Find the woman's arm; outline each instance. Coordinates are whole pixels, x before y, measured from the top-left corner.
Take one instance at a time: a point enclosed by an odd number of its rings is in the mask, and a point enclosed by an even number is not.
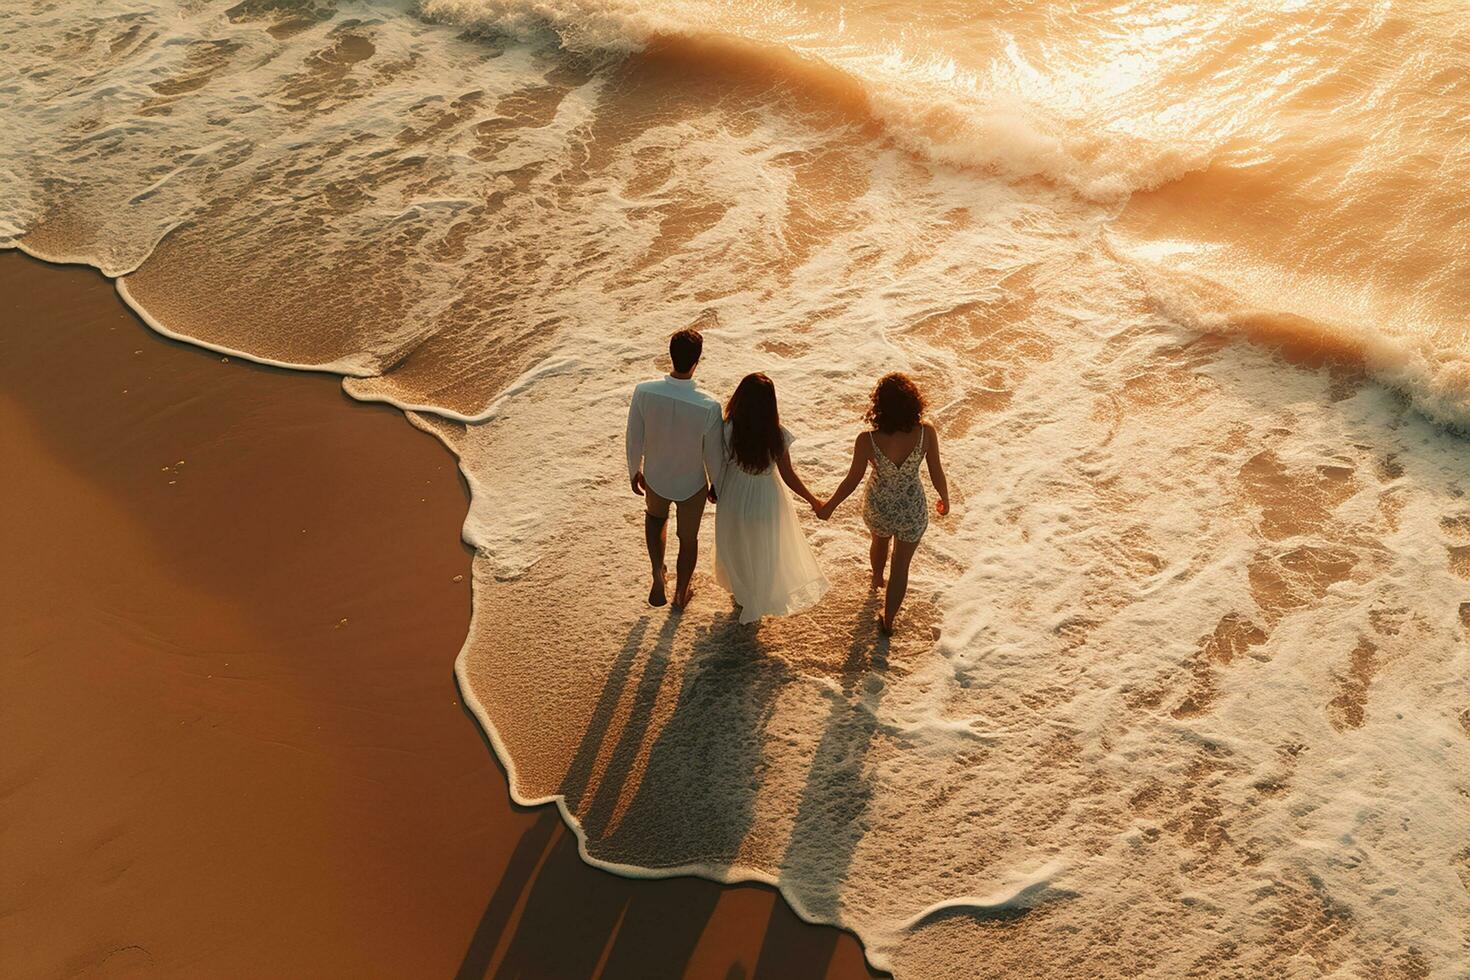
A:
[[[848,473],[829,501],[818,508],[818,517],[824,520],[828,519],[838,506],[857,488],[865,473],[871,458],[871,442],[866,433],[860,433],[854,443],[852,462]]]
[[[788,487],[799,497],[804,500],[815,509],[820,506],[820,502],[810,492],[796,472],[789,456],[789,449],[783,449],[777,463],[781,477]]]
[[[936,508],[941,517],[949,512],[949,494],[946,477],[940,456],[939,439],[937,431],[933,425],[925,423],[927,440],[926,447],[926,460],[931,481],[939,497]]]

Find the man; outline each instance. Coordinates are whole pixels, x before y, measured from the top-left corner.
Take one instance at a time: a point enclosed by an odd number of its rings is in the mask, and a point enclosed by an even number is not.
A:
[[[676,530],[679,545],[673,606],[682,611],[692,596],[692,580],[697,560],[699,527],[707,499],[714,503],[723,456],[721,411],[718,402],[697,388],[692,378],[702,352],[702,335],[695,329],[683,329],[670,337],[669,350],[673,371],[663,379],[641,383],[634,390],[629,413],[626,441],[628,467],[633,493],[646,497],[645,538],[654,578],[647,602],[654,607],[666,604],[666,527],[671,504],[677,507]]]

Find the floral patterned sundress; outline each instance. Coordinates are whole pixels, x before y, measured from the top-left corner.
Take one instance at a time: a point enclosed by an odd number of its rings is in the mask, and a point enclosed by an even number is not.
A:
[[[902,464],[895,464],[884,455],[870,431],[873,453],[873,468],[865,485],[863,508],[864,521],[873,533],[881,537],[895,537],[906,543],[917,543],[925,532],[928,522],[927,501],[919,476],[919,468],[924,456],[924,431],[921,426],[918,442]]]

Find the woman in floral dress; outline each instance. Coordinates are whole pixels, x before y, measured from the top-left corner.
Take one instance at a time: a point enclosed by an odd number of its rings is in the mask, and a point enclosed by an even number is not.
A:
[[[935,508],[941,517],[949,512],[948,488],[940,456],[938,435],[933,426],[923,420],[924,398],[912,380],[902,373],[890,373],[877,383],[865,418],[870,428],[855,438],[851,468],[832,498],[818,508],[818,516],[825,521],[854,490],[871,467],[864,494],[863,515],[871,534],[870,559],[872,573],[871,588],[887,587],[885,605],[879,626],[886,633],[891,633],[906,592],[911,560],[928,525],[927,502],[919,475],[920,463],[926,461],[930,478],[939,497]],[[892,564],[888,563],[892,541]]]

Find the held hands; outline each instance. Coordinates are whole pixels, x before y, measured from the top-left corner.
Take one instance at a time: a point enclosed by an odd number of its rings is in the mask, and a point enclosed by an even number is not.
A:
[[[813,498],[811,502],[816,515],[820,520],[825,521],[829,520],[832,514],[836,509],[834,504],[831,500],[823,502]]]

